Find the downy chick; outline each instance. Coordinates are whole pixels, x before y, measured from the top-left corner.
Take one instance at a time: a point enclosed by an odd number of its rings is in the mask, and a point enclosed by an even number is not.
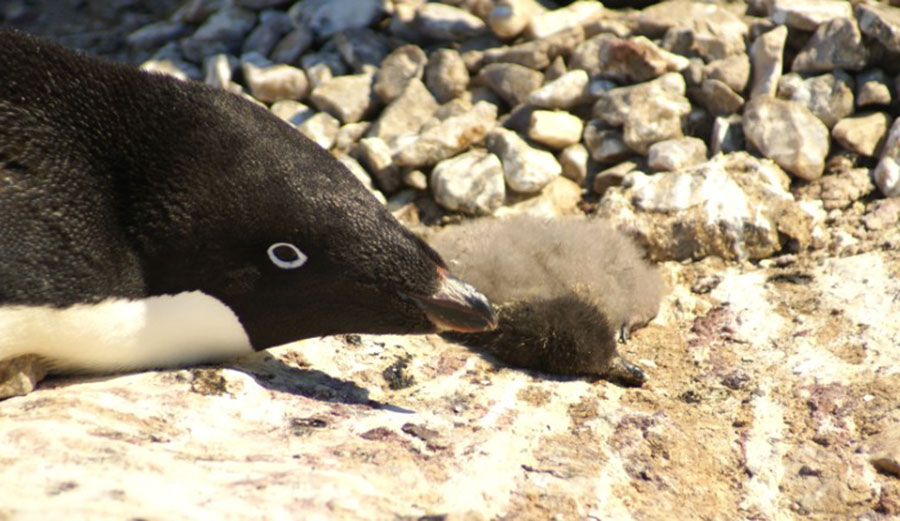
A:
[[[481,219],[442,229],[429,238],[430,243],[443,255],[452,269],[477,287],[498,306],[499,328],[494,332],[448,336],[482,347],[509,364],[565,375],[598,375],[630,385],[640,385],[645,379],[643,373],[618,355],[615,343],[616,332],[623,342],[631,329],[646,324],[657,314],[665,286],[656,268],[647,262],[633,240],[600,219],[568,218],[548,220],[527,216],[519,216],[504,220]]]

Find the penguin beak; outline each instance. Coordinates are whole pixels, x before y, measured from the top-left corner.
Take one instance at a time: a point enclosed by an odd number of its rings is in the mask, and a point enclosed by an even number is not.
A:
[[[437,291],[428,297],[410,296],[433,324],[441,331],[454,331],[467,333],[491,330],[497,328],[497,317],[489,300],[472,286],[448,274],[445,270],[440,269],[441,283]]]

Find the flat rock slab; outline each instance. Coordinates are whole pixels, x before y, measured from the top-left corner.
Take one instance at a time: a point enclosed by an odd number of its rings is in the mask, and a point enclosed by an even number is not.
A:
[[[853,518],[870,514],[882,498],[897,501],[896,478],[874,471],[885,443],[861,451],[872,432],[895,430],[893,413],[900,388],[900,333],[896,319],[900,311],[900,252],[879,250],[860,255],[763,268],[750,265],[726,267],[713,260],[688,265],[664,264],[671,290],[656,321],[637,332],[623,350],[650,374],[644,389],[625,389],[603,382],[557,379],[493,366],[490,361],[436,336],[368,336],[304,341],[221,366],[87,379],[56,379],[45,382],[31,395],[0,401],[0,483],[0,514],[6,520],[66,520],[78,518],[221,519],[384,519],[444,515],[457,519],[544,519],[551,511],[562,519],[600,518],[629,520],[791,518],[791,505],[801,504],[811,516]]]

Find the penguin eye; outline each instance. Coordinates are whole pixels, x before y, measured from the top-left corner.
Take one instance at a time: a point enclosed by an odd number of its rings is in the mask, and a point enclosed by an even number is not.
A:
[[[304,265],[309,258],[295,246],[292,244],[284,242],[280,242],[272,245],[267,250],[268,256],[274,265],[282,269],[295,269]]]

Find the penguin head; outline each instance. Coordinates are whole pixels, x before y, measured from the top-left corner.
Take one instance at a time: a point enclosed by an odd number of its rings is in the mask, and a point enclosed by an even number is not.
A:
[[[239,246],[251,258],[235,255],[244,262],[224,270],[225,281],[216,285],[223,289],[220,298],[235,310],[255,346],[263,347],[302,337],[354,332],[371,333],[418,333],[448,330],[477,331],[496,327],[496,317],[489,301],[470,285],[454,277],[436,252],[397,222],[364,188],[358,199],[348,198],[346,190],[341,196],[321,197],[310,205],[314,212],[284,209],[279,215],[294,215],[291,219],[278,219],[263,227],[267,230],[264,241],[251,240]]]
[[[222,301],[234,311],[257,350],[308,337],[345,333],[420,333],[446,330],[477,331],[496,327],[496,317],[489,301],[473,287],[453,277],[438,254],[399,223],[338,160],[268,112],[230,94],[204,90],[208,102],[198,104],[196,92],[191,97],[190,118],[178,126],[192,129],[175,137],[154,135],[172,151],[166,157],[192,158],[184,164],[170,162],[140,166],[149,170],[153,186],[132,186],[132,233],[138,236],[151,293],[167,294],[198,289]]]

